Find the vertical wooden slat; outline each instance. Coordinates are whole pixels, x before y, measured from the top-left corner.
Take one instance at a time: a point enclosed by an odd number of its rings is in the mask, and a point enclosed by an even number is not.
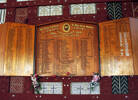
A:
[[[6,50],[5,55],[5,67],[4,65],[6,72],[5,74],[11,75],[9,74],[13,75],[15,72],[14,73],[15,68],[14,64],[15,66],[16,54],[16,45],[17,41],[16,43],[17,37],[17,33],[15,28],[11,26],[13,25],[11,24],[7,24],[8,26],[6,41],[6,48],[5,52]]]
[[[0,59],[0,75],[3,75],[5,71],[4,67],[4,63],[5,51],[5,47],[6,49],[5,45],[7,32],[6,31],[6,27],[7,29],[6,25],[2,24],[0,24],[0,28],[1,26],[0,31],[0,56],[1,54]]]

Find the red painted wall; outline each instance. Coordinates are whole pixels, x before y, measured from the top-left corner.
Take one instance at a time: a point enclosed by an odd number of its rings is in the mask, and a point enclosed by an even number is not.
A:
[[[105,21],[109,19],[107,15],[106,4],[107,1],[118,1],[122,2],[122,7],[123,17],[129,17],[133,16],[132,7],[132,0],[60,0],[60,2],[57,1],[59,0],[36,0],[28,2],[16,2],[16,0],[8,0],[7,4],[0,4],[0,8],[7,8],[7,12],[6,21],[14,22],[15,21],[16,9],[17,8],[28,8],[28,18],[26,23],[29,24],[41,24],[49,22],[53,21],[52,22],[63,19],[81,20],[82,21],[100,22]],[[96,4],[97,13],[96,14],[78,15],[70,15],[69,11],[70,9],[70,4],[79,3],[91,3],[89,2],[93,3],[97,3]],[[63,5],[63,15],[61,16],[50,16],[38,17],[37,14],[37,10],[38,6],[43,5],[60,5],[58,4]],[[66,1],[68,2],[65,2]]]
[[[86,82],[91,80],[91,77],[55,77],[45,77],[41,78],[41,81],[54,82],[63,82],[63,92],[64,90],[63,95],[36,95],[34,94],[32,89],[31,88],[31,82],[30,77],[24,77],[24,86],[23,93],[21,94],[17,94],[9,93],[9,85],[10,77],[0,77],[0,100],[138,100],[138,76],[134,76],[132,77],[128,77],[129,91],[129,93],[125,95],[114,95],[112,94],[112,90],[111,85],[112,87],[111,78],[112,77],[102,77],[100,81],[100,85],[101,93],[100,95],[82,95],[84,96],[78,95],[70,95],[70,86],[64,86],[65,85],[70,85],[71,82],[82,82],[80,81]],[[66,99],[64,98],[65,96],[67,97]]]

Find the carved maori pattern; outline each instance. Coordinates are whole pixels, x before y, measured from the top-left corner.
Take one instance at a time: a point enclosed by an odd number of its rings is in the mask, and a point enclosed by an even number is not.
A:
[[[121,2],[111,2],[107,3],[107,12],[110,19],[118,19],[122,18],[122,6]]]
[[[119,2],[113,3],[109,2],[108,4],[107,2],[107,8],[108,14],[110,19],[120,19],[122,16],[122,4]],[[112,77],[112,93],[115,94],[124,94],[128,93],[128,88],[128,84],[125,84],[125,87],[124,85],[122,91],[119,89],[123,86],[121,85],[122,83],[123,81],[123,84],[126,79],[127,81],[127,77],[123,76],[124,80],[123,78],[121,82],[120,80],[120,76],[116,76]],[[129,56],[128,47],[127,39],[125,34],[127,33],[123,34],[123,36],[121,32],[119,35],[120,35],[120,47],[123,47],[125,46],[124,50],[122,49],[119,51],[121,52],[120,55],[123,56],[124,54],[123,50],[124,52],[125,50],[125,55],[128,56]],[[125,45],[123,46],[123,40],[121,39],[125,38],[124,41],[125,41]],[[118,80],[119,79],[119,81],[115,81]],[[127,91],[127,92],[123,92],[126,91]]]

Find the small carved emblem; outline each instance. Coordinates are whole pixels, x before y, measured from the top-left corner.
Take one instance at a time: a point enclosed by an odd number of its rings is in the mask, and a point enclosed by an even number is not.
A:
[[[70,25],[68,23],[64,23],[66,24],[63,24],[63,31],[65,32],[69,32],[70,30]]]

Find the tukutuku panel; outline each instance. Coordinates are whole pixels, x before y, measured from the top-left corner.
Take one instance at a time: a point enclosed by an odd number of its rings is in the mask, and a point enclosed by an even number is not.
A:
[[[15,22],[22,23],[28,23],[28,8],[27,7],[25,8],[16,8],[16,16],[15,14],[16,18],[15,16]]]

